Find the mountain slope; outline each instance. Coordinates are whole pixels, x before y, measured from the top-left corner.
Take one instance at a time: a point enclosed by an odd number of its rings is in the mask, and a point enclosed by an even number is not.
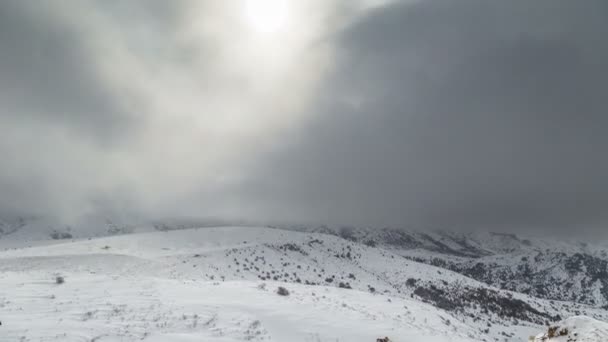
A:
[[[2,310],[2,335],[9,340],[34,341],[192,341],[196,340],[233,341],[334,341],[338,340],[369,341],[382,336],[392,336],[394,341],[422,340],[429,341],[470,341],[478,333],[474,327],[458,321],[449,314],[413,299],[320,285],[287,284],[275,281],[262,281],[247,269],[249,252],[263,254],[267,265],[272,264],[283,273],[281,280],[285,280],[289,266],[279,266],[282,258],[284,263],[325,265],[325,273],[336,272],[341,263],[316,261],[286,247],[312,243],[320,236],[258,228],[217,228],[127,235],[8,250],[0,253],[0,303]],[[291,293],[285,297],[278,296],[274,290],[280,285],[286,286]],[[322,246],[332,246],[343,241],[330,237]],[[63,284],[53,283],[58,273],[66,280]],[[312,278],[314,273],[301,271],[299,276]],[[300,254],[302,258],[288,256],[291,252]],[[235,265],[233,256],[242,261]]]
[[[387,247],[382,240],[371,240],[371,232],[363,239],[322,233],[300,232],[257,227],[219,227],[130,234],[90,239],[40,241],[27,248],[19,238],[12,247],[9,239],[4,241],[5,250],[0,253],[0,287],[9,291],[0,294],[0,306],[7,312],[2,329],[30,340],[62,340],[63,333],[76,333],[65,340],[79,340],[76,335],[104,341],[147,339],[178,341],[204,337],[223,338],[227,341],[252,340],[285,340],[281,327],[294,332],[288,341],[368,341],[386,335],[399,342],[406,336],[415,340],[460,341],[520,341],[546,324],[568,317],[581,314],[604,320],[608,317],[606,310],[586,304],[544,299],[495,287],[427,260],[444,258],[452,262],[466,263],[471,260],[490,260],[506,252],[474,240],[464,243],[469,252],[476,250],[476,256],[450,256],[446,251],[459,249],[458,244],[445,239],[438,244],[433,242],[438,236],[427,234],[420,243],[449,246],[441,249],[409,249],[394,244]],[[210,318],[223,317],[220,329],[201,325],[204,317]],[[42,324],[40,329],[31,330],[24,327],[29,317],[36,317]],[[278,286],[286,286],[293,294],[286,298],[274,294]],[[58,286],[52,283],[57,273],[65,277],[66,283]],[[265,313],[264,304],[282,314],[279,318]],[[115,326],[120,331],[109,337],[102,334]],[[224,312],[224,306],[237,310],[229,315]],[[135,227],[135,231],[155,230],[149,227]],[[290,320],[308,322],[300,327]]]
[[[345,239],[379,247],[413,260],[453,271],[500,289],[527,294],[534,297],[557,301],[566,301],[598,307],[608,308],[608,250],[602,246],[576,242],[545,239],[524,239],[513,234],[438,232],[425,233],[391,229],[356,229],[352,228],[330,229],[325,227],[311,230],[339,236]]]

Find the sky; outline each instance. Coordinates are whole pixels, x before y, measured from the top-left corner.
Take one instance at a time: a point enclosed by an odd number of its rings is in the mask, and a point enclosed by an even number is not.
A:
[[[608,92],[608,4],[603,0],[474,1],[412,0],[177,0],[173,1],[79,0],[33,1],[2,0],[0,6],[0,215],[48,215],[69,221],[92,216],[134,218],[189,217],[443,229],[473,229],[602,234],[608,225]]]

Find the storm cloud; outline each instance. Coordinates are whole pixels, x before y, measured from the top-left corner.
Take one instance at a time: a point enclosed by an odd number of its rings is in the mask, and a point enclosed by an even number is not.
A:
[[[0,171],[0,212],[48,214],[73,216],[95,212],[111,215],[218,217],[271,221],[307,222],[420,228],[564,231],[575,227],[597,233],[608,223],[608,134],[606,83],[608,75],[608,7],[604,1],[396,1],[355,8],[351,2],[323,2],[310,13],[324,12],[307,33],[291,36],[270,56],[242,33],[231,14],[237,6],[236,2],[147,2],[136,5],[124,2],[58,2],[55,6],[6,1],[0,4],[0,156],[4,163]]]
[[[336,66],[311,108],[317,118],[297,133],[295,139],[286,137],[286,144],[258,174],[270,175],[263,185],[251,183],[255,194],[276,201],[275,211],[281,213],[282,203],[291,203],[302,219],[309,217],[358,223],[440,228],[536,229],[601,228],[608,221],[608,159],[604,152],[608,142],[608,105],[604,85],[608,76],[607,12],[605,2],[535,1],[431,1],[396,3],[371,11],[335,37],[340,53]]]

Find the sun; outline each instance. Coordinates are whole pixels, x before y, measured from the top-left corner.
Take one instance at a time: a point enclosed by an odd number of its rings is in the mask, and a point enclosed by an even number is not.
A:
[[[259,33],[269,34],[280,31],[286,24],[288,17],[288,10],[286,0],[246,0],[246,6],[245,11],[247,19],[253,30]]]

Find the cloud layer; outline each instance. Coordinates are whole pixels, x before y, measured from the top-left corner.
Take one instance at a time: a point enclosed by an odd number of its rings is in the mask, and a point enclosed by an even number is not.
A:
[[[608,220],[608,159],[603,151],[608,144],[608,101],[604,90],[608,72],[608,8],[604,1],[447,1],[389,2],[373,7],[352,6],[352,2],[314,2],[299,8],[293,29],[275,41],[251,36],[239,18],[239,2],[152,1],[138,4],[123,2],[58,2],[52,6],[8,0],[0,4],[0,44],[0,85],[0,154],[4,167],[0,170],[1,212],[76,216],[99,211],[105,215],[174,216],[220,216],[231,218],[443,228],[528,229],[563,231],[575,227],[597,233]]]
[[[335,37],[340,52],[336,66],[312,107],[318,119],[301,130],[271,162],[265,161],[258,175],[270,175],[264,184],[252,179],[253,194],[276,201],[275,211],[281,213],[282,203],[290,203],[300,218],[316,217],[320,219],[418,227],[451,228],[484,227],[490,229],[536,228],[557,230],[578,227],[600,227],[607,222],[608,180],[606,176],[608,161],[603,151],[607,145],[608,103],[602,85],[608,77],[608,45],[603,37],[608,30],[605,3],[600,1],[577,3],[562,1],[458,2],[425,1],[414,4],[398,3],[371,11]]]

